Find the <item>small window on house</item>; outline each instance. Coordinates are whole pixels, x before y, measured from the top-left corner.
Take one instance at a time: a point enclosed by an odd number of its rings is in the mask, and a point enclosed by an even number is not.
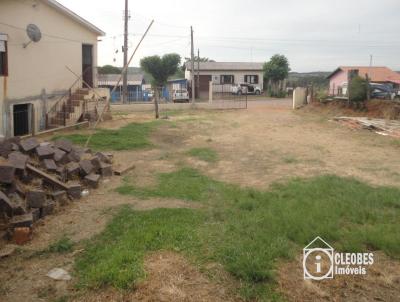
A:
[[[257,84],[259,83],[259,79],[258,75],[245,75],[245,83],[252,84]]]
[[[234,84],[234,76],[232,75],[221,75],[220,78],[221,84]]]
[[[6,76],[8,75],[7,56],[7,46],[6,35],[0,33],[0,76]]]

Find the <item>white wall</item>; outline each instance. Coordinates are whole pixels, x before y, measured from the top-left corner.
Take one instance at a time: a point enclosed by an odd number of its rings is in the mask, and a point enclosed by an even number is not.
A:
[[[35,96],[40,96],[44,90],[48,94],[58,93],[67,89],[72,85],[76,78],[65,66],[67,66],[80,75],[82,71],[82,44],[93,44],[93,52],[94,66],[97,66],[97,34],[40,1],[26,0],[22,1],[6,0],[0,0],[0,22],[11,26],[0,24],[0,33],[8,34],[8,78],[0,77],[0,100],[1,110],[0,135],[5,133],[5,128],[9,127],[10,120],[4,120],[4,113],[10,110],[7,108],[11,103],[28,101]],[[42,39],[37,43],[32,43],[24,49],[23,44],[29,41],[25,29],[31,23],[35,24],[42,30]],[[33,6],[34,2],[38,5]],[[96,75],[94,80],[96,84]]]
[[[244,83],[244,79],[245,75],[258,75],[259,81],[259,83],[255,85],[259,87],[263,90],[263,72],[261,71],[200,71],[200,75],[211,75],[213,83],[218,84],[220,84],[220,76],[223,75],[233,75],[235,84]],[[185,78],[189,80],[190,80],[190,71],[186,70],[185,73]],[[197,72],[194,73],[197,75]]]

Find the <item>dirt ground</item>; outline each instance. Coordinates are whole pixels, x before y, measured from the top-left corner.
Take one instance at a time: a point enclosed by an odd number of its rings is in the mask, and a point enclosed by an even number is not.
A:
[[[328,115],[306,110],[292,111],[290,100],[249,101],[249,110],[203,111],[190,111],[183,114],[169,114],[167,122],[158,128],[151,136],[154,148],[144,150],[113,152],[116,165],[135,163],[136,168],[127,174],[139,185],[148,185],[154,183],[156,173],[173,171],[184,165],[189,165],[216,179],[266,190],[274,182],[282,182],[293,177],[310,177],[327,173],[342,176],[351,176],[375,185],[400,186],[400,142],[365,130],[359,131],[351,130],[335,122],[331,122]],[[143,201],[132,197],[119,195],[112,191],[124,181],[120,176],[103,182],[100,188],[85,198],[60,209],[58,213],[47,218],[35,229],[34,239],[11,257],[0,260],[0,302],[37,301],[66,301],[67,297],[82,301],[239,301],[233,294],[234,281],[221,272],[220,282],[211,281],[195,267],[179,255],[167,252],[161,252],[147,257],[145,265],[149,277],[134,292],[127,295],[110,289],[99,292],[89,292],[82,296],[77,296],[72,282],[56,282],[46,277],[46,272],[55,267],[61,267],[72,273],[74,258],[80,251],[65,255],[53,254],[35,257],[35,252],[45,249],[64,235],[76,242],[89,238],[102,231],[118,205],[129,204],[139,210],[159,208],[196,207],[196,204],[177,200],[153,199]],[[367,284],[357,279],[339,279],[332,283],[316,283],[304,282],[299,260],[279,265],[279,289],[289,301],[400,301],[400,263],[381,255],[383,260],[368,277]],[[128,115],[118,115],[115,120],[103,123],[100,127],[117,129],[129,123],[152,120],[152,113],[133,113]],[[219,161],[210,163],[189,157],[184,154],[193,147],[208,147],[218,151]]]

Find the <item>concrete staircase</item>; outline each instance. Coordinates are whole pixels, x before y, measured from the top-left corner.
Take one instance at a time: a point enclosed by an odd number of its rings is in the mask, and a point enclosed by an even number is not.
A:
[[[47,128],[50,129],[66,126],[70,126],[75,124],[81,121],[83,114],[85,110],[84,106],[85,100],[89,99],[92,96],[89,90],[90,89],[80,88],[71,94],[72,95],[67,96],[62,100],[56,104],[48,114],[48,121]]]

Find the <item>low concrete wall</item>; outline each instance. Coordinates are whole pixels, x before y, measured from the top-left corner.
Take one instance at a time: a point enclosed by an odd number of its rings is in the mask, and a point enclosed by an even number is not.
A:
[[[223,100],[213,100],[212,103],[195,103],[194,105],[190,103],[175,103],[159,104],[159,111],[176,110],[202,109],[208,110],[206,109],[242,109],[244,105],[239,102],[235,101]],[[153,102],[148,104],[111,104],[111,112],[149,112],[154,111],[154,106]]]
[[[299,87],[295,89],[293,93],[293,109],[295,109],[299,108],[303,106],[307,103],[307,94],[306,96],[307,90],[308,89]]]

